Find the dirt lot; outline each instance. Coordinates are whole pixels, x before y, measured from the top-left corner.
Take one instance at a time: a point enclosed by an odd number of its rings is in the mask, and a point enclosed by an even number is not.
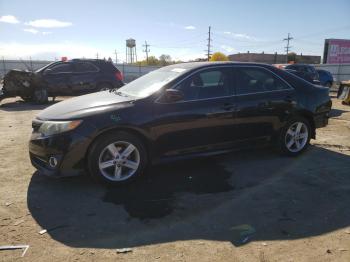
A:
[[[30,164],[27,149],[27,142],[31,132],[31,119],[44,107],[25,104],[18,99],[3,100],[0,112],[0,245],[26,244],[31,245],[24,257],[20,257],[22,251],[0,251],[0,260],[11,261],[161,261],[350,261],[350,107],[341,105],[335,98],[330,124],[325,128],[318,130],[317,138],[307,152],[297,158],[281,157],[269,148],[248,150],[211,158],[173,163],[152,168],[147,175],[132,185],[120,189],[106,188],[96,184],[86,177],[52,179],[38,175]],[[116,248],[132,247],[132,252],[117,255]],[[41,235],[37,232],[46,228],[48,233]]]

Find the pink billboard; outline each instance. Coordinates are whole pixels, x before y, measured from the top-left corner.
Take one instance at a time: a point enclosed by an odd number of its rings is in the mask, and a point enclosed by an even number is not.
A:
[[[325,41],[329,42],[328,43],[327,62],[329,64],[350,63],[350,40],[334,39],[329,39]]]

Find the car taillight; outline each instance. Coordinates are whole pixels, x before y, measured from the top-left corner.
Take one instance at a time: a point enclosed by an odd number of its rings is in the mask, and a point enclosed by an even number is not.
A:
[[[116,79],[120,81],[123,81],[123,74],[119,71],[118,70],[115,74]]]

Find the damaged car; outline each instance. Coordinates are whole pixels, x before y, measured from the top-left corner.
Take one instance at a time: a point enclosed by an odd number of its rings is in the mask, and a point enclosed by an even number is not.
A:
[[[123,86],[123,75],[112,63],[104,60],[92,59],[72,59],[74,60],[53,62],[35,71],[11,70],[6,74],[3,80],[3,87],[0,93],[0,100],[5,98],[19,96],[25,101],[38,103],[42,104],[48,102],[48,97],[65,96],[72,96],[85,94],[105,90],[116,89]]]

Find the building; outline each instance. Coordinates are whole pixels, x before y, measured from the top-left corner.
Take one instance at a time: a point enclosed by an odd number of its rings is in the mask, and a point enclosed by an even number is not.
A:
[[[246,52],[248,53],[243,53],[233,54],[228,56],[230,61],[249,62],[254,62],[272,64],[279,64],[286,63],[287,59],[285,54],[281,54],[273,53],[275,54],[259,53],[254,53]],[[313,56],[300,54],[295,56],[295,61],[293,62],[299,63],[316,64],[320,64],[321,60],[321,56]]]
[[[324,59],[323,63],[326,64],[341,64],[350,63],[350,40],[344,39],[325,39],[324,52],[324,56],[323,54]]]

